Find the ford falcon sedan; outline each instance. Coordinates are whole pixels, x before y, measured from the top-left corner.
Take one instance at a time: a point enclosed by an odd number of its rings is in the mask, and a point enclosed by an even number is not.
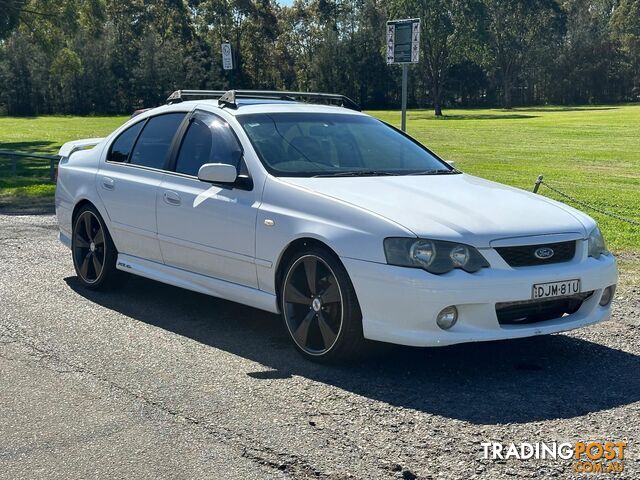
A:
[[[362,352],[369,340],[424,347],[524,337],[562,332],[608,319],[617,280],[617,267],[594,220],[584,213],[543,196],[465,174],[408,135],[360,111],[352,101],[342,95],[262,91],[176,91],[166,105],[141,112],[105,138],[73,141],[62,146],[55,197],[60,239],[69,248],[79,280],[89,290],[119,286],[125,272],[280,314],[294,346],[308,359],[337,362]]]

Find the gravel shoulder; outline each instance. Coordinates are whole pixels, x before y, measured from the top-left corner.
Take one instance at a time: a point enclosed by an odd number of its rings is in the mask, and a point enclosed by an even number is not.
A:
[[[247,307],[134,277],[118,293],[87,292],[77,284],[68,251],[57,241],[53,216],[0,216],[0,456],[0,478],[356,478],[360,479],[395,478],[491,479],[504,478],[574,478],[570,462],[562,460],[496,461],[482,459],[480,442],[556,442],[586,440],[628,441],[624,478],[640,478],[640,290],[629,283],[620,292],[612,321],[567,334],[512,341],[429,349],[386,347],[369,360],[338,368],[304,362],[289,344],[279,318]]]

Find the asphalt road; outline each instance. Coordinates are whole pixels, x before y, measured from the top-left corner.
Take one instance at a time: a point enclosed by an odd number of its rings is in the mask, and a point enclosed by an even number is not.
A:
[[[158,478],[211,479],[314,478],[324,479],[431,478],[471,479],[575,477],[570,460],[494,461],[481,458],[481,441],[540,442],[590,440],[628,441],[622,478],[640,478],[640,292],[629,289],[616,307],[614,320],[573,333],[518,341],[430,349],[384,348],[368,360],[338,368],[307,363],[290,346],[278,316],[135,277],[119,292],[97,293],[82,289],[75,278],[69,253],[56,239],[55,219],[50,216],[0,216],[0,479],[72,478]]]

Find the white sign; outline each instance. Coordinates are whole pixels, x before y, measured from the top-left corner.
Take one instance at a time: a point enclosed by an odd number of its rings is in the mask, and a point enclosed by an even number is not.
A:
[[[387,59],[387,64],[395,64],[416,63],[419,61],[420,39],[420,19],[407,19],[388,21],[386,29]]]
[[[233,70],[233,61],[231,44],[227,42],[223,42],[221,47],[222,53],[222,61],[224,70]]]
[[[413,22],[412,27],[412,47],[411,62],[416,64],[419,60],[420,34],[420,22],[419,18],[417,22]]]
[[[395,35],[395,25],[388,21],[387,26],[387,35],[386,39],[387,45],[387,64],[394,64],[394,57]]]

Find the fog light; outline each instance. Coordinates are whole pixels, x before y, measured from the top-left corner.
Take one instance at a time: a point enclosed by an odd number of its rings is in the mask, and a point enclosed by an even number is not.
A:
[[[441,328],[445,330],[449,329],[456,323],[458,316],[458,312],[456,306],[448,306],[439,313],[437,317],[437,325]]]
[[[601,306],[606,306],[610,304],[613,298],[615,291],[615,285],[613,285],[605,288],[603,292],[600,300],[599,303]]]

